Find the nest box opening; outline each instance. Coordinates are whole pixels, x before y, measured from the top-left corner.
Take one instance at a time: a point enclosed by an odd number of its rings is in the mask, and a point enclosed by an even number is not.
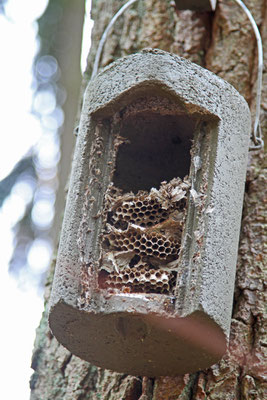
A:
[[[127,293],[148,293],[173,294],[176,283],[178,263],[187,208],[187,197],[189,186],[187,179],[189,174],[191,162],[190,151],[196,129],[197,119],[188,115],[181,106],[169,98],[153,95],[149,97],[142,97],[121,109],[114,119],[114,124],[111,129],[114,135],[120,138],[120,144],[117,148],[115,166],[112,181],[112,187],[107,193],[105,205],[107,212],[107,221],[102,243],[103,255],[98,280],[100,288],[107,289],[111,291]]]
[[[123,120],[121,131],[121,136],[127,140],[119,148],[117,157],[116,168],[113,179],[114,185],[126,192],[132,191],[136,193],[140,190],[149,190],[153,187],[158,188],[163,181],[169,181],[176,177],[183,178],[189,174],[190,162],[190,152],[195,124],[192,119],[185,115],[164,115],[154,112],[145,111],[131,115]]]

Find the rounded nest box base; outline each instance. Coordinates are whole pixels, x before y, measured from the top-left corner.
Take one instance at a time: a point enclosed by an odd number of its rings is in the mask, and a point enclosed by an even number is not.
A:
[[[59,303],[51,310],[50,319],[50,326],[57,339],[71,352],[77,356],[97,366],[132,375],[153,377],[160,376],[173,376],[202,370],[217,362],[226,351],[226,338],[221,329],[202,312],[195,313],[185,318],[172,318],[156,314],[145,314],[133,312],[94,313],[75,309],[63,303]]]

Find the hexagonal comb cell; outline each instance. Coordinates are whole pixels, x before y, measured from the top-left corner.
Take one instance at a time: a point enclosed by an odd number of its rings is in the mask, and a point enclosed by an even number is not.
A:
[[[175,271],[169,271],[158,269],[149,268],[151,267],[145,264],[141,264],[137,267],[129,268],[125,268],[124,270],[117,272],[114,271],[109,274],[106,274],[102,271],[100,274],[100,279],[103,287],[113,289],[113,288],[122,290],[122,291],[135,293],[138,292],[157,293],[168,294],[175,285],[176,275]]]
[[[140,195],[140,198],[135,200],[133,199],[125,201],[114,210],[113,215],[113,219],[115,223],[115,226],[121,225],[123,221],[131,222],[142,227],[148,227],[152,226],[156,223],[162,222],[166,220],[169,214],[168,211],[161,208],[157,200],[141,196]]]
[[[178,257],[179,253],[180,246],[180,242],[176,240],[172,237],[167,238],[162,234],[155,231],[149,230],[143,231],[137,228],[130,228],[126,231],[120,232],[115,233],[114,231],[111,233],[105,236],[107,243],[111,250],[120,251],[133,251],[141,257],[149,257],[158,258],[164,260],[172,261]]]
[[[106,232],[103,237],[103,254],[99,277],[99,287],[111,290],[120,290],[128,292],[161,293],[171,293],[174,287],[177,273],[175,270],[180,251],[182,234],[184,225],[187,193],[189,185],[178,178],[169,183],[163,182],[159,190],[153,189],[148,193],[141,191],[136,195],[130,194],[123,195],[112,186],[109,197],[108,218],[106,226]]]
[[[177,209],[180,211],[183,211],[186,203],[185,198],[175,204],[169,209],[163,208],[157,199],[150,196],[141,195],[137,198],[135,197],[131,197],[128,199],[123,201],[113,208],[111,220],[115,227],[123,229],[130,223],[144,227],[149,227],[167,220],[172,210]]]

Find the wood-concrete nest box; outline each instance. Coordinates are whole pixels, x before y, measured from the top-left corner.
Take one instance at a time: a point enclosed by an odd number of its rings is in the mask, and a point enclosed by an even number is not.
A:
[[[107,67],[90,82],[86,90],[74,158],[51,298],[49,322],[54,335],[70,352],[100,367],[134,375],[154,376],[183,374],[203,369],[217,362],[226,351],[231,317],[237,254],[251,123],[248,105],[242,97],[232,86],[209,71],[187,60],[157,49],[147,49],[139,53],[120,59]]]

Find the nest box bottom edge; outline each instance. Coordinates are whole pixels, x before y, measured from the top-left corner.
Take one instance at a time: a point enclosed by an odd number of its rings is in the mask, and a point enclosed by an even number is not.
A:
[[[225,354],[227,343],[227,338],[218,325],[201,312],[196,312],[184,318],[174,317],[169,317],[165,315],[131,312],[121,312],[97,313],[80,310],[59,301],[50,311],[49,323],[53,333],[60,343],[75,355],[96,366],[131,375],[154,377],[161,376],[172,376],[199,371],[207,368],[216,363]]]

